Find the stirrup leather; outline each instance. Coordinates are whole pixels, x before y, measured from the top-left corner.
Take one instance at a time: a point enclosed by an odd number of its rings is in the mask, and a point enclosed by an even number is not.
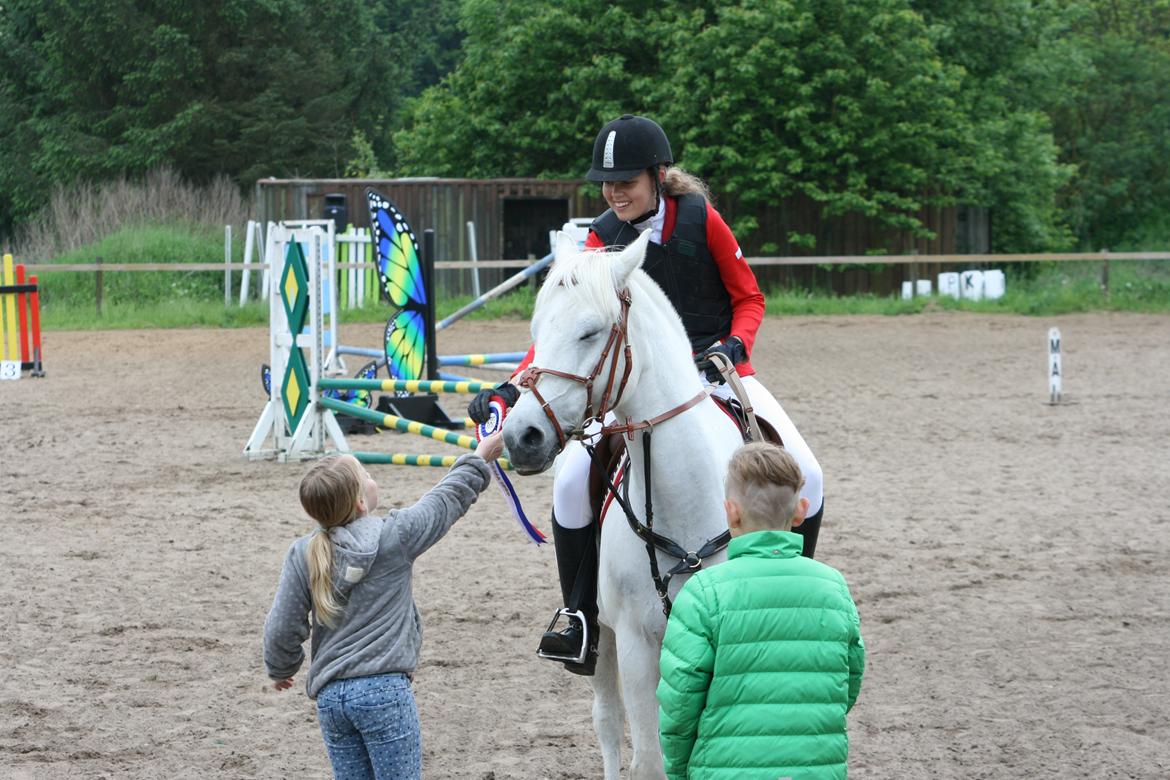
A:
[[[588,656],[590,644],[590,636],[588,623],[582,611],[565,608],[559,608],[548,625],[545,633],[552,632],[561,618],[574,618],[578,620],[582,628],[582,644],[580,652],[576,655],[546,653],[538,647],[537,655],[541,658],[549,660],[579,664],[583,664]]]

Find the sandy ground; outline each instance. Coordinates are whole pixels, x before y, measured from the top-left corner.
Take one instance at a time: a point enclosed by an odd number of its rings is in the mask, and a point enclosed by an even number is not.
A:
[[[767,320],[753,361],[819,455],[826,475],[827,512],[818,556],[845,573],[859,606],[869,662],[860,701],[851,715],[851,775],[860,778],[1161,778],[1170,776],[1170,457],[1170,317],[1099,315],[1037,319],[940,313],[904,318],[798,318]],[[50,333],[46,338],[48,379],[0,384],[0,558],[4,637],[0,645],[0,778],[304,778],[329,776],[312,706],[300,686],[280,695],[265,684],[259,640],[284,551],[309,526],[294,497],[304,465],[245,461],[240,451],[264,404],[256,369],[267,353],[264,330],[114,333]],[[593,778],[601,775],[587,682],[533,656],[537,637],[558,599],[553,552],[526,543],[493,489],[417,567],[416,592],[427,630],[417,682],[428,778]],[[527,343],[526,323],[462,323],[441,336],[443,351],[521,350]],[[383,508],[412,501],[440,475],[436,469],[370,467],[383,489]],[[1063,330],[1067,404],[1047,406],[1045,334],[1052,324]],[[523,501],[545,530],[551,480],[534,476],[517,481]],[[362,449],[438,451],[442,445],[386,432],[355,443]],[[376,326],[351,326],[343,332],[347,344],[376,341]]]

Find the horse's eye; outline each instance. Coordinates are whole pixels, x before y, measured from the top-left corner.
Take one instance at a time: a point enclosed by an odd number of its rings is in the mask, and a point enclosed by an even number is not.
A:
[[[586,333],[580,337],[579,341],[587,341],[593,339],[602,331],[598,330],[593,330]]]

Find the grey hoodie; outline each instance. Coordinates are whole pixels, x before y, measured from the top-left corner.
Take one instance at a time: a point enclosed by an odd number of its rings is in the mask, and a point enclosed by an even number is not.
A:
[[[460,456],[447,475],[412,507],[392,511],[385,517],[368,515],[329,530],[333,556],[333,581],[342,598],[344,612],[333,629],[311,620],[311,663],[306,681],[307,694],[312,698],[331,680],[398,672],[411,673],[417,665],[422,636],[421,620],[413,600],[411,578],[413,560],[444,536],[457,519],[464,515],[491,480],[487,463],[475,454]],[[267,617],[264,630],[264,660],[268,676],[276,681],[293,677],[304,661],[303,643],[310,635],[311,598],[306,553],[312,534],[296,539],[287,552],[272,608]]]

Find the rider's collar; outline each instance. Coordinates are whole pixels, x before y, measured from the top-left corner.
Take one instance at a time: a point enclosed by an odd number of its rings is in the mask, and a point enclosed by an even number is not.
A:
[[[665,219],[666,203],[666,197],[664,195],[659,198],[659,203],[657,211],[653,212],[649,212],[636,220],[629,223],[640,233],[651,230],[650,240],[658,244],[662,244],[662,231]]]

